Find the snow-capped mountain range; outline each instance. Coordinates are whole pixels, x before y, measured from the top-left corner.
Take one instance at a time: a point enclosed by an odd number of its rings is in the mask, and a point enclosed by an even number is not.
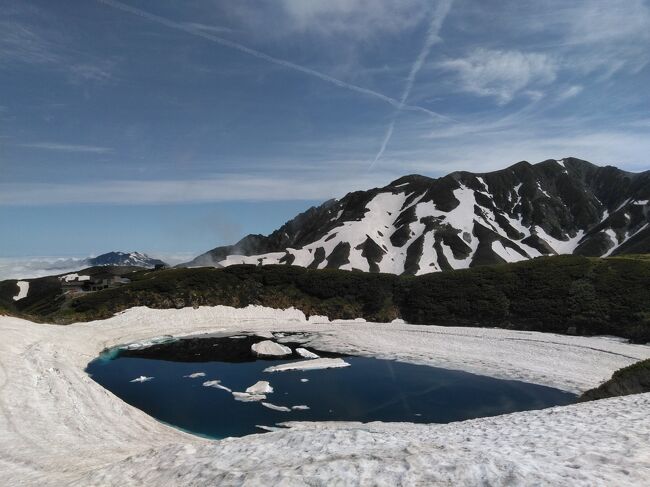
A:
[[[330,200],[299,215],[268,236],[249,235],[234,245],[216,248],[199,256],[184,266],[227,266],[235,264],[289,264],[313,268],[332,268],[401,274],[418,274],[497,263],[514,262],[544,255],[571,254],[594,256],[650,252],[650,172],[630,173],[610,166],[600,167],[576,158],[559,159],[533,164],[523,161],[499,171],[484,173],[456,172],[436,179],[415,175],[405,176],[382,188],[350,193],[339,200]]]

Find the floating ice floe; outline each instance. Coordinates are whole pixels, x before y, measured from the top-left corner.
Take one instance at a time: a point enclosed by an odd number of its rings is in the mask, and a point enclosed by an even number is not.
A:
[[[250,347],[254,353],[259,356],[284,356],[292,354],[292,350],[288,347],[277,343],[270,340],[266,340],[254,344]]]
[[[301,378],[300,381],[304,383],[309,382],[309,379],[305,378]]]
[[[206,381],[201,384],[205,387],[211,387],[221,389],[232,393],[231,389],[227,387],[222,385],[220,380],[212,380],[210,381]]]
[[[246,393],[251,394],[262,394],[273,393],[273,388],[268,381],[259,381],[246,389]]]
[[[202,372],[197,372],[187,375],[182,376],[185,378],[190,378],[192,379],[206,376],[206,373]]]
[[[265,407],[266,407],[273,410],[284,412],[289,412],[292,410],[289,408],[284,406],[280,406],[272,404],[273,403],[262,402],[261,404]]]
[[[264,370],[264,372],[276,372],[294,370],[313,370],[333,368],[338,368],[350,366],[351,365],[340,358],[321,358],[317,359],[286,363],[269,367]]]
[[[141,383],[152,380],[154,377],[141,376],[129,381],[132,383]]]
[[[17,285],[19,289],[19,291],[17,295],[12,297],[14,301],[18,301],[26,297],[27,297],[29,288],[29,282],[25,281],[17,281]]]
[[[305,405],[296,405],[291,407],[292,410],[309,410],[310,408],[309,406]]]
[[[305,358],[312,359],[321,358],[316,354],[304,348],[300,347],[295,350],[300,356],[301,356]]]
[[[232,394],[234,399],[238,401],[245,402],[254,402],[261,401],[266,399],[266,394],[256,394],[245,392],[239,392],[233,391]]]

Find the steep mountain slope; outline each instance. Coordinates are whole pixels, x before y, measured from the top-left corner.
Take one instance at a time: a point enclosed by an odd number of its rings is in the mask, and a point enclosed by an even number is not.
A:
[[[268,236],[249,235],[233,246],[219,247],[197,257],[185,266],[228,266],[234,264],[290,264],[312,268],[333,268],[402,274],[422,274],[436,271],[523,260],[543,255],[572,254],[595,256],[650,252],[650,172],[630,173],[609,166],[601,168],[581,159],[568,158],[560,160],[549,160],[533,165],[527,162],[520,162],[506,169],[488,173],[455,172],[437,179],[414,175],[403,177],[382,188],[351,193],[339,200],[332,200],[304,212]]]

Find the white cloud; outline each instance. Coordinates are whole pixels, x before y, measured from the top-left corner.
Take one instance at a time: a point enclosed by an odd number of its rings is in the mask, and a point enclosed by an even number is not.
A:
[[[455,73],[460,83],[460,87],[463,91],[482,96],[495,97],[500,104],[509,103],[518,93],[523,93],[526,88],[544,86],[553,82],[557,76],[558,67],[554,59],[545,54],[535,53],[528,53],[511,50],[491,50],[480,48],[473,51],[466,57],[441,62],[438,66],[443,69]],[[535,95],[539,99],[540,90],[531,90]]]
[[[82,183],[0,183],[0,206],[28,205],[77,204],[91,203],[104,204],[145,204],[236,201],[326,200],[333,197],[340,197],[350,191],[383,185],[388,182],[384,174],[363,174],[355,178],[332,177],[325,174],[317,174],[309,178],[303,178],[272,176],[224,175],[211,178],[191,180],[151,180],[139,181],[129,180],[121,181],[117,180]]]
[[[78,153],[106,153],[113,152],[111,148],[96,146],[85,145],[67,144],[44,142],[37,142],[39,143],[18,144],[21,147],[43,150]]]
[[[353,84],[334,77],[306,66],[273,56],[249,47],[241,43],[217,36],[196,27],[188,27],[192,24],[178,22],[131,6],[116,0],[97,0],[108,6],[172,29],[180,30],[215,43],[268,62],[315,78],[338,87],[360,94],[378,99],[403,110],[413,111],[425,114],[433,118],[444,118],[443,116],[428,109],[418,106],[403,104],[398,100],[374,90]]]
[[[335,36],[363,38],[374,37],[380,34],[394,34],[413,27],[422,21],[427,16],[431,6],[430,2],[420,0],[281,0],[280,3],[290,22],[287,24],[290,30],[306,31],[328,36]]]
[[[12,66],[22,64],[39,66],[59,72],[64,74],[71,83],[94,82],[105,82],[113,78],[116,62],[91,55],[78,47],[72,39],[68,38],[63,30],[54,28],[46,28],[36,23],[23,21],[21,14],[14,17],[9,16],[5,19],[0,20],[0,69],[4,65]],[[40,13],[31,9],[26,10],[32,15],[37,18]],[[47,19],[49,24],[52,19]]]
[[[558,95],[558,99],[561,100],[566,100],[574,97],[580,94],[583,90],[583,86],[579,85],[573,85],[567,88]]]
[[[34,278],[52,275],[61,274],[78,270],[82,267],[81,262],[82,259],[66,257],[22,257],[12,258],[0,257],[0,280],[11,279],[19,279]]]

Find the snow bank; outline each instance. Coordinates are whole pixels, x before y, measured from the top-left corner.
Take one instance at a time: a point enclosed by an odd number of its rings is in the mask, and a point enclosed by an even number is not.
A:
[[[150,347],[154,345],[166,343],[176,341],[176,338],[169,335],[159,336],[148,339],[119,346],[119,348],[127,350],[138,350]]]
[[[122,401],[89,378],[83,369],[104,349],[165,334],[178,337],[198,333],[228,333],[285,331],[310,332],[309,348],[365,355],[464,370],[502,378],[523,380],[576,392],[587,390],[606,380],[617,369],[650,357],[650,347],[593,337],[575,337],[509,330],[365,323],[308,323],[301,311],[261,308],[204,307],[175,310],[131,309],[108,320],[60,327],[0,316],[0,460],[3,484],[45,487],[63,485],[274,485],[336,484],[341,485],[645,485],[650,475],[650,424],[647,420],[650,393],[444,425],[400,424],[295,423],[271,433],[213,442],[167,426]]]
[[[67,282],[78,281],[80,282],[89,281],[91,277],[87,275],[80,275],[76,273],[71,273],[63,276],[60,276],[59,279]]]
[[[13,301],[18,301],[26,297],[27,297],[29,289],[29,282],[25,281],[19,281],[16,283],[19,289],[19,291],[17,295],[13,297]]]
[[[277,343],[270,340],[264,340],[266,341],[259,342],[252,345],[251,348],[254,353],[259,356],[284,356],[292,354],[292,350],[288,347]]]
[[[320,358],[318,359],[301,361],[282,364],[265,368],[263,372],[277,372],[295,370],[314,370],[346,367],[351,365],[340,358]]]

